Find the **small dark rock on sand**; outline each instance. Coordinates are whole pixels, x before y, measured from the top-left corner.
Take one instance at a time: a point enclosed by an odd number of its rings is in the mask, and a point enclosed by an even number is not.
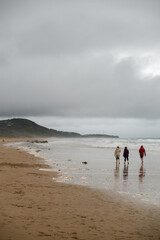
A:
[[[83,162],[81,163],[83,164],[87,164],[89,163],[85,161]]]

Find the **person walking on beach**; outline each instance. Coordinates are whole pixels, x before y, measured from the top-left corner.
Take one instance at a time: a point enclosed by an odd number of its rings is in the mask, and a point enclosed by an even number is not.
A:
[[[143,165],[143,157],[146,156],[146,152],[143,146],[144,145],[142,145],[139,150],[139,152],[141,160],[141,164]]]
[[[123,155],[124,159],[124,164],[126,163],[126,159],[128,164],[129,164],[129,151],[126,146],[124,149]]]
[[[120,164],[120,153],[121,151],[118,145],[117,148],[116,147],[114,155],[116,158],[116,165],[117,163]]]

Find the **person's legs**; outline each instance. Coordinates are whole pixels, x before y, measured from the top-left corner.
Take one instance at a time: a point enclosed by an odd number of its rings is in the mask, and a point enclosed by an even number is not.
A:
[[[141,163],[143,166],[143,158],[141,158]]]
[[[116,157],[116,165],[119,164],[120,164],[120,162],[119,157]]]
[[[116,167],[118,164],[118,159],[116,157]]]

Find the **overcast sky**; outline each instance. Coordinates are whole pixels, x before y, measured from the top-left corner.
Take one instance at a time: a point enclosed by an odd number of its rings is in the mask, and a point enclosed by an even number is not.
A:
[[[120,137],[160,137],[160,109],[159,105],[160,85],[160,0],[54,0],[0,0],[0,118],[20,117],[28,118],[46,126],[60,130],[75,131],[82,133],[102,133],[120,135]]]

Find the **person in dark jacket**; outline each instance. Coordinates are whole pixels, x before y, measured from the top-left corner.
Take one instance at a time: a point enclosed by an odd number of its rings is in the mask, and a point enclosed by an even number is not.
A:
[[[124,149],[123,155],[124,159],[124,164],[126,163],[126,159],[128,164],[129,164],[129,151],[126,146]]]

